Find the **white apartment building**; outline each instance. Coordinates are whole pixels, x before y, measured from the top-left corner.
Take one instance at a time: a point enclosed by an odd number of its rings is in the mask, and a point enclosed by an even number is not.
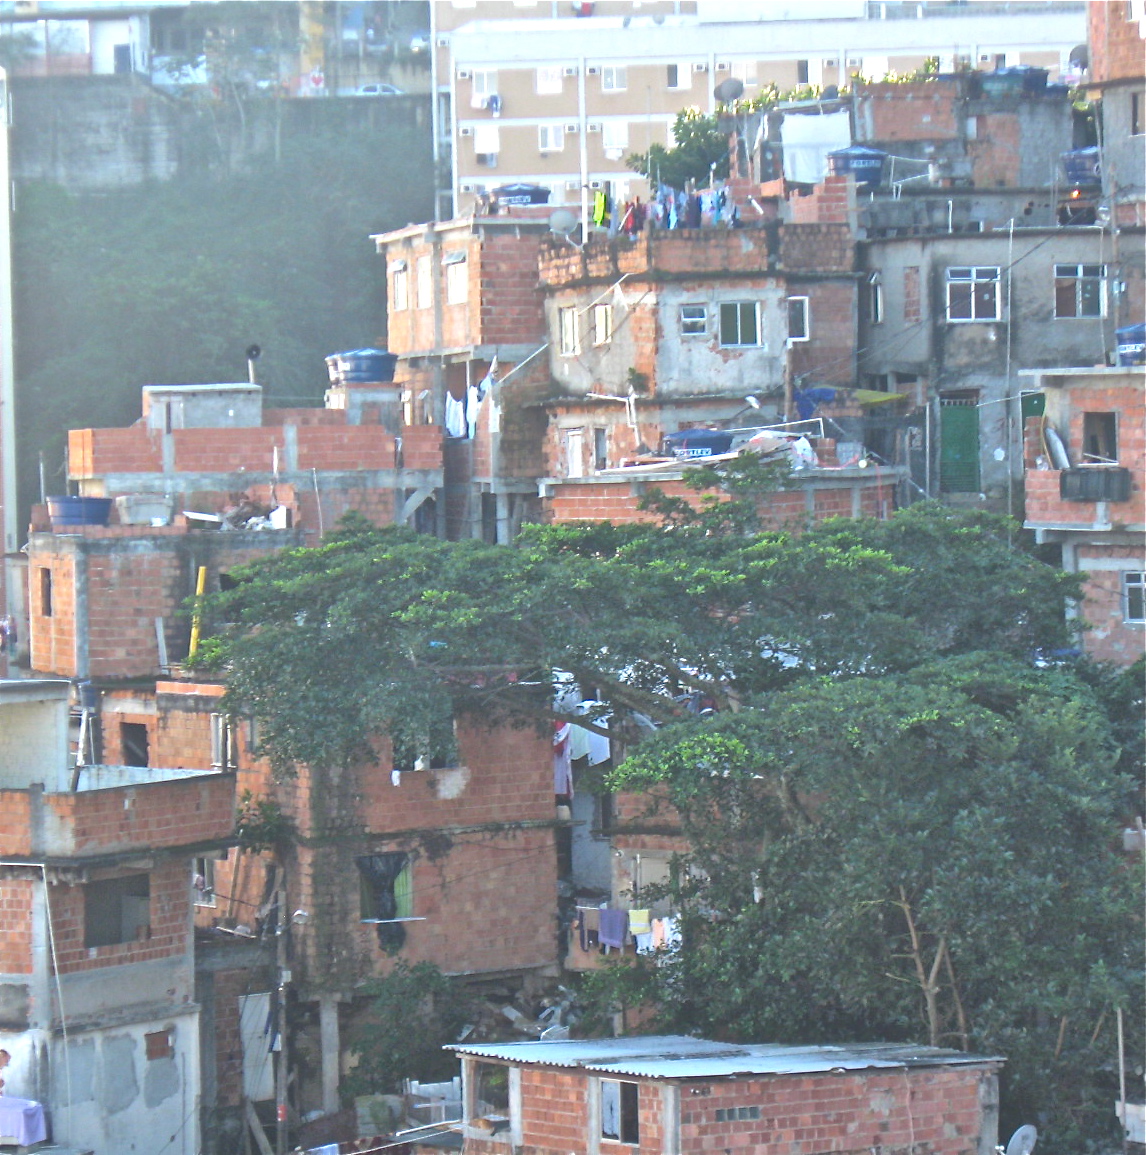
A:
[[[1048,69],[1052,83],[1068,72],[1072,50],[1086,42],[1086,6],[1069,0],[1023,0],[1005,4],[982,0],[972,3],[827,0],[798,4],[784,0],[585,0],[434,0],[431,6],[433,29],[434,147],[438,170],[438,217],[447,218],[466,210],[480,192],[517,182],[548,187],[552,204],[586,205],[594,190],[609,184],[615,196],[647,195],[646,183],[626,167],[626,158],[656,143],[671,145],[674,117],[684,108],[716,109],[716,85],[732,76],[742,81],[748,99],[771,81],[784,91],[799,85],[842,86],[855,73],[871,78],[914,71],[929,57],[938,57],[941,72],[968,65],[985,70],[1026,64]]]

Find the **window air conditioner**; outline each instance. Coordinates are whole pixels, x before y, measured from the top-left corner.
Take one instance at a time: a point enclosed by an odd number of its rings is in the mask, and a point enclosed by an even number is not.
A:
[[[457,74],[457,78],[461,80],[466,80],[471,78],[472,74],[470,70],[466,69],[458,69]]]
[[[722,62],[717,62],[715,66],[717,71],[730,71],[730,63],[726,61]]]
[[[472,127],[461,127],[459,130],[459,135],[465,137],[472,136],[474,131]]]
[[[695,63],[691,66],[694,73],[702,73],[707,72],[709,66],[705,63]]]
[[[588,75],[598,75],[600,72],[600,67],[596,66],[589,66],[586,71]]]
[[[575,66],[567,66],[563,68],[563,76],[576,76],[578,73],[578,68]]]
[[[603,181],[589,181],[589,189],[601,189],[603,186]]]
[[[602,126],[600,122],[591,122],[587,124],[587,132],[592,133],[600,133],[602,130]]]
[[[436,41],[438,48],[448,48],[450,41],[448,36],[439,36]]]
[[[569,123],[564,126],[564,130],[566,134],[575,134],[578,130],[578,125],[575,123]]]

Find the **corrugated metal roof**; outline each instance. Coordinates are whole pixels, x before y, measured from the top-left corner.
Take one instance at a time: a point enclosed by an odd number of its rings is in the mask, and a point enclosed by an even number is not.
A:
[[[683,1036],[651,1036],[632,1038],[548,1041],[454,1046],[456,1053],[513,1063],[580,1068],[597,1073],[621,1074],[656,1079],[689,1079],[730,1077],[738,1075],[790,1075],[839,1071],[963,1065],[1003,1062],[1002,1058],[933,1047],[878,1043],[868,1044],[797,1046],[778,1044],[732,1044]]]

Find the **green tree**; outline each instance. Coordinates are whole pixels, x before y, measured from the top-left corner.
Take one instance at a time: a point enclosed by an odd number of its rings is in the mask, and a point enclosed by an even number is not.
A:
[[[1129,870],[1116,848],[1121,819],[1136,798],[1134,783],[1115,769],[1119,750],[1096,696],[1069,671],[1042,671],[996,654],[967,653],[898,674],[811,682],[774,694],[757,709],[662,731],[613,773],[612,787],[650,796],[649,815],[663,823],[668,806],[691,849],[677,861],[670,891],[683,915],[686,948],[667,964],[624,976],[622,992],[637,991],[659,1008],[664,1026],[726,1036],[804,1041],[856,1036],[909,1039],[1005,1055],[1005,1121],[1041,1120],[1051,1152],[1078,1152],[1111,1139],[1109,1101],[1117,1085],[1107,1066],[1113,1051],[1111,1007],[1121,1004],[1141,1024],[1141,869]]]
[[[661,182],[680,190],[690,181],[702,187],[712,178],[726,179],[729,171],[729,152],[728,133],[719,130],[716,116],[704,114],[698,108],[688,108],[678,112],[673,125],[674,146],[670,149],[654,142],[646,153],[636,153],[629,156],[626,163],[630,169],[643,175],[654,187]]]
[[[371,981],[363,992],[371,1001],[367,1011],[348,1041],[359,1059],[342,1086],[343,1094],[401,1093],[404,1079],[432,1082],[450,1079],[457,1073],[457,1058],[442,1047],[457,1040],[468,1014],[468,1003],[457,982],[444,975],[436,966],[423,961],[412,966],[400,959],[386,977]]]

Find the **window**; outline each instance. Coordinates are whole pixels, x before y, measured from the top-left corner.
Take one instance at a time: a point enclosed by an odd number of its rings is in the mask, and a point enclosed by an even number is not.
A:
[[[406,933],[403,923],[413,918],[412,872],[410,857],[401,851],[359,856],[356,861],[359,872],[360,906],[360,921],[375,925],[380,946],[388,950],[398,949],[405,943]]]
[[[1143,132],[1143,127],[1141,111],[1142,106],[1140,93],[1135,92],[1130,94],[1130,131],[1131,135],[1141,135]]]
[[[627,86],[627,75],[625,66],[603,66],[601,70],[601,90],[605,92],[614,91],[624,91]]]
[[[575,356],[579,354],[578,327],[578,319],[576,307],[561,307],[558,316],[559,322],[560,352],[561,356]]]
[[[707,306],[703,304],[689,304],[680,306],[680,327],[682,335],[703,335],[707,333],[707,327],[708,315]]]
[[[392,281],[391,286],[391,308],[395,311],[406,310],[409,306],[409,299],[408,270],[406,261],[396,261],[391,264]]]
[[[755,346],[759,344],[757,302],[726,302],[719,305],[720,346]]]
[[[758,1120],[760,1116],[760,1108],[756,1106],[743,1106],[739,1107],[720,1108],[715,1111],[715,1122],[727,1122],[751,1120]]]
[[[417,309],[431,309],[433,302],[433,276],[430,257],[426,255],[418,258],[416,266]]]
[[[732,77],[741,81],[746,87],[755,86],[757,82],[757,61],[734,61],[731,65],[731,73]]]
[[[564,151],[565,133],[563,124],[556,125],[540,125],[538,129],[539,135],[539,148],[541,152],[555,152]]]
[[[884,309],[883,292],[880,274],[876,272],[869,275],[867,285],[868,320],[872,323],[882,323],[884,316]]]
[[[498,155],[500,150],[500,135],[498,125],[491,123],[482,123],[474,126],[473,138],[475,157],[478,163],[486,167],[496,167]]]
[[[121,722],[120,727],[121,753],[121,764],[125,766],[144,767],[149,766],[149,739],[147,727],[144,723]]]
[[[1123,620],[1128,623],[1146,623],[1146,573],[1139,571],[1127,571],[1122,574],[1122,586]]]
[[[946,270],[947,292],[947,321],[952,322],[970,322],[997,321],[1000,316],[1000,303],[998,289],[1000,271],[998,267],[953,267]]]
[[[91,948],[138,941],[149,937],[150,917],[150,877],[145,872],[112,879],[87,883],[84,887],[84,946]]]
[[[232,769],[236,766],[235,734],[233,725],[229,716],[220,712],[215,712],[210,715],[211,768],[219,770]]]
[[[686,64],[673,64],[666,65],[666,87],[673,90],[688,89],[692,87],[692,79],[691,68]]]
[[[613,330],[613,313],[611,304],[598,304],[593,306],[592,314],[593,334],[593,345],[598,346],[605,345],[611,341]]]
[[[469,1081],[470,1099],[468,1115],[471,1119],[492,1115],[508,1116],[510,1112],[509,1068],[503,1065],[484,1062],[476,1062],[473,1067],[473,1078]]]
[[[608,469],[608,432],[606,428],[597,427],[593,429],[594,441],[594,447],[593,451],[595,472]]]
[[[608,158],[618,159],[628,147],[629,141],[628,121],[607,121],[602,124],[602,146]]]
[[[794,297],[787,298],[788,332],[788,344],[809,341],[810,322],[808,297]]]
[[[600,1137],[635,1145],[639,1144],[639,1086],[635,1083],[601,1079],[600,1090],[601,1130]]]
[[[564,436],[564,443],[566,463],[566,476],[571,479],[577,479],[585,476],[584,453],[584,439],[583,430],[579,429],[567,430]]]
[[[1089,412],[1083,414],[1083,444],[1082,463],[1087,464],[1118,464],[1117,414],[1113,412]]]
[[[49,618],[53,616],[52,581],[52,572],[50,568],[42,567],[38,569],[39,579],[40,607],[41,616]]]
[[[563,70],[561,66],[541,66],[536,69],[535,80],[535,92],[539,95],[546,95],[561,94],[563,87]]]
[[[809,61],[805,59],[803,60],[797,60],[797,84],[801,85],[805,85],[809,83]]]
[[[214,907],[216,903],[215,894],[215,860],[209,857],[195,857],[192,863],[192,885],[194,905],[199,906]]]
[[[478,108],[486,108],[490,97],[497,95],[498,91],[498,74],[496,70],[475,70],[472,78],[471,101],[471,107]]]
[[[1105,315],[1105,283],[1106,265],[1066,264],[1055,264],[1055,317],[1059,319],[1092,317],[1097,318]]]
[[[173,1029],[170,1028],[144,1034],[145,1050],[145,1056],[148,1061],[174,1057],[173,1037]]]
[[[456,251],[447,254],[444,259],[445,273],[446,304],[460,304],[466,302],[468,295],[468,265],[465,253]]]

